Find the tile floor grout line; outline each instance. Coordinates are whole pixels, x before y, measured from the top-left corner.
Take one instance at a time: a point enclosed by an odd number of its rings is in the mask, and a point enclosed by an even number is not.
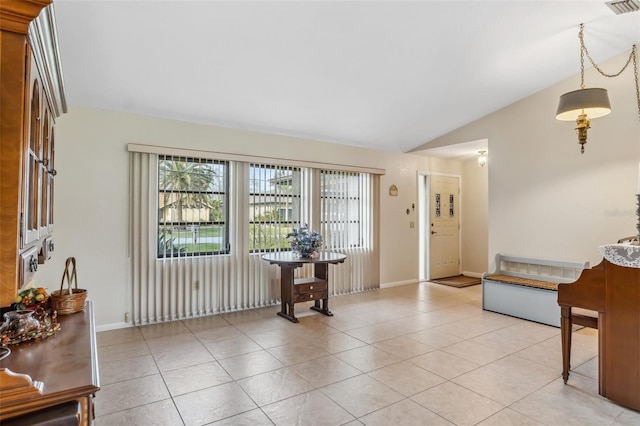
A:
[[[235,316],[231,313],[224,314],[226,318],[222,317],[211,321],[215,326],[206,329],[206,319],[201,323],[191,325],[194,329],[189,328],[189,319],[179,320],[185,331],[179,334],[188,334],[205,349],[206,353],[211,356],[212,361],[198,363],[186,367],[182,367],[161,372],[157,359],[157,352],[152,351],[147,340],[156,338],[155,334],[162,334],[162,327],[146,329],[147,333],[140,332],[141,339],[144,340],[148,354],[139,356],[151,355],[153,361],[167,391],[169,390],[169,386],[164,375],[185,368],[206,364],[213,362],[231,379],[223,384],[234,383],[257,408],[237,412],[233,414],[215,418],[213,422],[230,419],[236,416],[249,415],[248,413],[257,410],[263,418],[272,424],[276,423],[263,408],[269,405],[283,402],[311,392],[318,391],[351,416],[357,420],[375,413],[377,417],[386,415],[397,403],[410,401],[441,419],[451,422],[458,417],[449,418],[446,410],[441,412],[446,414],[446,416],[434,411],[429,407],[436,402],[430,401],[428,408],[412,398],[424,392],[437,390],[438,386],[448,383],[473,394],[480,398],[485,399],[502,408],[489,414],[484,413],[482,419],[474,421],[474,424],[484,422],[493,417],[505,419],[516,414],[543,424],[548,422],[543,421],[538,413],[536,418],[528,416],[526,411],[513,410],[512,406],[517,402],[527,403],[531,398],[531,396],[541,392],[552,392],[550,387],[559,379],[559,374],[541,383],[533,390],[529,390],[513,402],[505,406],[498,401],[486,395],[486,389],[475,386],[468,387],[469,381],[466,386],[452,381],[467,374],[489,368],[490,370],[499,371],[492,368],[492,364],[509,359],[515,366],[519,361],[528,366],[538,365],[534,368],[549,370],[552,366],[537,361],[530,356],[525,358],[526,351],[535,348],[545,348],[544,344],[560,337],[556,335],[543,338],[534,337],[535,342],[528,339],[520,341],[528,345],[505,354],[498,353],[498,358],[493,358],[489,351],[490,362],[485,362],[469,370],[464,369],[449,378],[443,377],[431,370],[429,364],[419,365],[411,361],[422,356],[439,351],[454,359],[471,362],[468,358],[458,356],[458,352],[448,353],[445,349],[464,342],[468,342],[490,351],[499,350],[500,339],[513,339],[512,335],[518,336],[518,333],[526,333],[535,332],[538,337],[547,332],[542,327],[538,333],[538,324],[517,320],[480,310],[479,295],[473,292],[444,293],[419,285],[394,287],[400,291],[385,291],[390,289],[381,289],[377,292],[367,292],[368,297],[362,297],[364,293],[358,293],[353,297],[345,296],[344,303],[338,306],[344,308],[345,316],[351,317],[358,321],[362,321],[349,313],[349,306],[358,306],[358,310],[368,303],[373,302],[376,310],[381,311],[386,303],[390,308],[385,314],[386,319],[346,330],[342,325],[340,329],[308,315],[300,315],[301,323],[294,325],[299,328],[293,328],[288,324],[280,326],[277,322],[272,322],[276,326],[274,336],[285,336],[279,341],[274,339],[275,345],[263,340],[263,344],[258,343],[260,335],[265,335],[270,325],[263,326],[259,324],[264,321],[271,321],[271,315],[276,315],[267,308],[259,312],[252,312],[246,316],[239,315]],[[237,354],[218,359],[210,349],[215,344],[231,339],[232,337],[216,339],[207,343],[195,334],[200,332],[230,325],[238,333],[260,348],[251,353],[265,353],[279,362],[283,366],[263,371],[259,370],[246,377],[235,379],[220,361],[240,356],[247,355],[247,353]],[[334,385],[342,383],[348,388],[346,383],[358,383],[349,381],[358,378],[366,378],[394,391],[400,398],[399,402],[383,402],[379,405],[365,408],[366,414],[357,417],[336,400],[322,390]],[[299,380],[309,385],[310,390],[268,403],[261,407],[251,394],[240,385],[240,381],[287,368]],[[394,382],[386,382],[379,377],[375,378],[372,374],[387,368],[401,368],[402,363],[406,363],[443,380],[443,382],[434,384],[423,383],[425,387],[408,396],[389,385]],[[329,358],[342,362],[359,373],[354,376],[350,376],[340,373],[335,377],[338,379],[318,387],[309,381],[296,370],[295,366],[302,364],[312,366],[314,360]],[[343,360],[337,355],[360,349],[363,355],[367,353],[373,354],[382,353],[397,358],[388,363],[373,359],[365,371],[358,367]],[[288,357],[280,358],[273,354],[278,352],[277,347],[284,351],[288,345],[293,349],[300,339],[311,342],[327,353],[318,357],[306,358],[313,355],[302,355],[299,359]],[[467,321],[482,317],[487,319],[486,325],[491,329],[469,337],[457,336],[446,331],[446,325],[453,329],[453,324],[458,323],[463,327]],[[436,295],[436,299],[447,305],[434,310],[425,311],[415,308],[414,314],[402,315],[400,311],[395,310],[410,309],[405,306],[405,300],[425,303],[434,299],[427,296],[429,291]],[[454,343],[448,342],[441,346],[435,346],[424,343],[425,339],[417,340],[417,333],[429,330],[443,335],[442,339],[449,335],[461,340]],[[326,346],[331,335],[340,336],[333,339],[353,339],[359,346],[334,352]],[[384,346],[384,341],[391,345],[394,339],[403,339],[399,343],[408,345],[406,350],[411,350],[422,351],[425,346],[430,349],[407,358],[395,354],[392,346]],[[352,335],[357,329],[365,329],[371,335],[370,343]],[[593,360],[593,357],[587,357],[582,363],[571,368],[572,373],[586,378],[592,381],[593,378],[580,372],[574,372],[575,369]],[[583,341],[585,346],[582,353],[587,355],[594,340],[593,335],[586,335]],[[173,395],[169,392],[169,397],[172,401],[173,408],[179,416],[182,422],[186,425],[187,421],[180,411]],[[213,384],[204,388],[195,387],[192,391],[179,395],[181,396],[220,386],[221,384]],[[489,338],[478,341],[472,340],[490,335],[499,332],[503,334],[494,334],[494,336],[503,336],[496,339],[496,346]],[[593,394],[582,387],[578,387],[577,390],[586,397],[593,398]],[[117,345],[116,334],[108,335],[111,345],[105,345],[105,347]],[[622,411],[614,416],[607,417],[611,423],[626,411]],[[411,320],[420,321],[422,315],[430,315],[422,317],[424,322],[418,325],[411,325]],[[471,299],[463,302],[454,299],[466,295]],[[396,335],[392,327],[409,327],[401,329]],[[385,330],[391,328],[389,336],[384,336]],[[314,334],[310,338],[304,336],[304,332]],[[425,290],[425,294],[417,297],[420,293],[416,290]],[[357,316],[366,317],[366,312],[362,311]],[[495,321],[496,328],[492,328],[491,321]],[[136,333],[127,334],[122,333],[130,338]],[[317,344],[316,340],[323,340],[324,344]],[[222,325],[218,325],[220,320],[226,321]],[[451,295],[455,298],[447,302]],[[474,309],[478,310],[476,313],[470,314]],[[136,378],[121,380],[125,382]],[[126,353],[126,346],[121,350]],[[149,403],[136,407],[137,408],[143,407]],[[99,350],[104,347],[100,344]],[[436,333],[435,338],[440,339]],[[598,402],[602,404],[601,397]],[[335,325],[341,325],[337,321]],[[512,364],[504,364],[505,367]],[[211,424],[210,420],[205,424]],[[411,341],[416,343],[412,346]],[[357,335],[362,335],[363,331]],[[161,338],[167,336],[157,336]],[[292,358],[296,362],[291,362]],[[605,405],[607,400],[603,400]],[[102,426],[102,422],[97,423]],[[481,416],[478,412],[477,416]]]

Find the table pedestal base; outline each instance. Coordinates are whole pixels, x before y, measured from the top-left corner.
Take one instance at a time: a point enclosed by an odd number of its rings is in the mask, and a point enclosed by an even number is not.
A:
[[[328,299],[322,299],[322,309],[320,306],[320,301],[316,299],[314,306],[311,306],[310,309],[318,312],[323,314],[327,316],[334,316],[328,308]]]
[[[282,303],[282,307],[281,311],[277,312],[277,315],[282,317],[294,323],[299,323],[299,319],[295,317],[294,308],[294,304]],[[328,299],[322,299],[322,307],[320,304],[320,300],[316,300],[314,306],[311,306],[310,309],[325,315],[328,316],[333,316],[333,314],[328,308]]]
[[[299,321],[293,314],[293,313],[290,315],[285,312],[281,311],[282,312],[277,312],[277,315],[287,319],[288,320],[294,323],[299,323]]]

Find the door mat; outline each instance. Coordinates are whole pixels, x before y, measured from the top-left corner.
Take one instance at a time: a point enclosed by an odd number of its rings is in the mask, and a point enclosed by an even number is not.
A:
[[[459,288],[477,285],[481,283],[481,279],[479,278],[463,276],[462,274],[457,276],[436,279],[434,280],[430,280],[430,282]]]

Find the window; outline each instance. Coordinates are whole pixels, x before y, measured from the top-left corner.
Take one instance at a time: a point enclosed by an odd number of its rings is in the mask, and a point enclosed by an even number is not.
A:
[[[320,213],[322,234],[324,238],[324,246],[328,249],[341,249],[363,247],[363,242],[361,190],[365,174],[351,172],[331,171],[321,170],[320,175],[320,188],[321,206]]]
[[[300,222],[301,186],[301,172],[299,168],[258,164],[250,164],[249,169],[249,246],[250,252],[263,251],[271,251],[279,249],[289,249],[290,245],[286,235]]]
[[[158,230],[157,235],[158,257],[178,257],[229,253],[228,210],[228,162],[221,161],[169,156],[158,156]]]
[[[132,319],[136,325],[175,320],[270,305],[278,302],[281,295],[274,275],[277,271],[260,257],[266,251],[290,251],[290,243],[286,237],[293,229],[308,224],[323,236],[327,249],[346,254],[345,264],[332,269],[332,295],[379,288],[378,210],[379,174],[332,171],[304,166],[311,162],[300,161],[286,165],[273,165],[284,160],[243,156],[239,155],[130,144],[130,208],[129,257]],[[309,277],[312,268],[298,268],[295,274],[301,278]]]

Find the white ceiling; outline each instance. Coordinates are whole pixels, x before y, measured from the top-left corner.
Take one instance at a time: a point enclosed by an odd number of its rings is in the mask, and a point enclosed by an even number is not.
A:
[[[640,42],[640,11],[617,16],[601,1],[255,1],[136,1],[54,0],[67,101],[71,105],[93,107],[308,138],[391,151],[407,151],[579,72],[578,25],[585,22],[585,43],[597,63],[629,50],[632,44]]]

